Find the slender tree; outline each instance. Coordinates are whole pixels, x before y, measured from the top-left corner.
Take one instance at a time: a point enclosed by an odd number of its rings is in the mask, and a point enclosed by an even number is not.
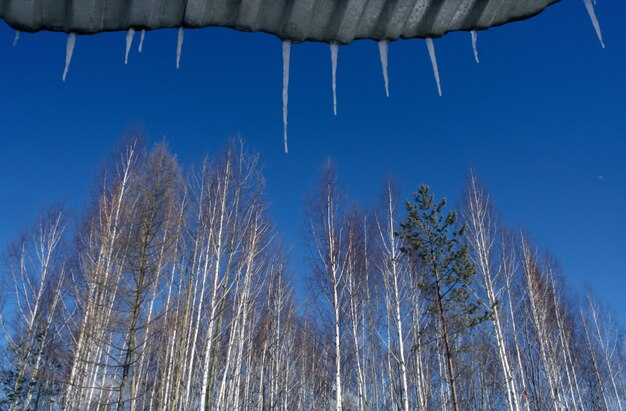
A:
[[[429,308],[437,314],[443,343],[452,405],[455,411],[459,411],[460,407],[457,388],[452,340],[453,335],[484,320],[489,314],[488,310],[482,311],[481,302],[473,297],[470,288],[475,269],[468,256],[469,250],[464,238],[464,227],[456,228],[457,214],[453,211],[444,215],[445,199],[437,203],[426,185],[422,185],[414,196],[414,203],[406,202],[407,218],[401,225],[400,235],[404,242],[402,251],[414,258],[417,265],[427,276],[422,285],[433,300]]]
[[[63,327],[60,321],[66,313],[62,313],[63,305],[62,301],[66,296],[64,291],[68,268],[62,244],[67,222],[61,209],[52,211],[40,217],[38,225],[24,234],[20,242],[13,245],[7,261],[14,285],[17,317],[12,325],[15,331],[14,338],[8,334],[7,349],[11,356],[12,369],[2,382],[5,387],[5,398],[0,404],[10,410],[29,409],[39,403],[33,399],[45,395],[47,400],[39,405],[49,405],[51,400],[57,393],[50,390],[50,377],[60,379],[60,375],[45,375],[56,368],[64,369],[57,361],[62,352],[58,346],[58,332]]]
[[[410,410],[407,365],[407,351],[405,347],[405,341],[407,330],[406,324],[407,306],[409,300],[410,284],[410,273],[406,259],[401,253],[402,243],[401,238],[395,235],[397,228],[397,193],[392,184],[389,180],[385,187],[383,205],[377,213],[376,222],[379,240],[378,244],[380,248],[380,258],[377,265],[383,279],[386,301],[385,311],[388,319],[388,323],[393,325],[397,347],[397,355],[393,356],[397,360],[400,382],[400,389],[399,393],[401,408],[406,411]],[[416,382],[419,387],[423,384],[423,376],[418,372]],[[391,349],[391,344],[386,345]]]
[[[470,257],[480,277],[486,299],[484,304],[485,308],[492,311],[491,322],[496,343],[499,360],[502,368],[502,375],[506,389],[508,410],[519,411],[520,407],[520,402],[518,398],[519,393],[516,382],[513,376],[504,333],[502,314],[498,300],[502,297],[498,286],[502,275],[502,267],[495,259],[495,251],[497,236],[497,225],[494,219],[490,200],[484,189],[473,174],[471,174],[466,188],[464,207],[462,213],[462,217],[467,230],[467,240],[470,247]]]
[[[334,390],[335,394],[334,403],[334,408],[338,411],[342,410],[343,405],[342,384],[342,347],[343,305],[345,286],[345,256],[342,246],[342,240],[343,232],[341,227],[342,221],[340,196],[338,191],[336,174],[333,164],[329,161],[324,167],[321,174],[316,193],[310,202],[306,217],[311,249],[315,261],[314,266],[315,276],[313,281],[331,307],[332,313],[330,321],[332,325],[334,344]]]

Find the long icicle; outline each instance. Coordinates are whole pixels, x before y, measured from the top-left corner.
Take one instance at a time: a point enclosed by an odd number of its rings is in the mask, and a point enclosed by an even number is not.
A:
[[[145,29],[142,29],[141,31],[140,40],[138,48],[138,52],[141,53],[142,53],[143,47],[143,45],[145,37],[146,32]]]
[[[70,33],[68,36],[67,40],[66,49],[66,56],[64,72],[62,78],[64,82],[68,73],[69,68],[72,58],[75,44],[76,40],[76,36],[75,33]]]
[[[126,38],[126,43],[125,60],[125,64],[128,64],[128,60],[130,49],[131,48],[135,32],[134,28],[130,28],[127,33]]]
[[[184,38],[184,28],[180,26],[178,33],[177,49],[176,56],[176,68],[179,69],[180,65],[180,60],[182,51],[182,47]]]
[[[385,87],[386,96],[389,97],[389,89],[388,66],[388,40],[382,40],[378,42],[381,64]]]
[[[14,39],[12,47],[16,47],[17,44],[20,38],[20,33],[22,33],[18,30],[16,30]]]
[[[441,88],[440,79],[437,61],[435,51],[434,44],[432,38],[427,38],[426,43],[430,57],[431,62],[433,69],[435,78],[437,85],[439,96],[442,96],[442,92]]]
[[[338,43],[331,43],[330,46],[331,57],[332,73],[332,81],[333,103],[333,112],[336,117],[337,114],[337,108],[336,85],[336,76],[338,57]]]
[[[477,32],[475,31],[471,31],[471,35],[473,52],[476,63],[480,63],[479,58],[479,56],[477,44]]]
[[[592,1],[593,0],[584,0],[584,3],[591,20],[594,28],[596,32],[598,38],[601,44],[602,48],[605,48],[605,44],[604,44],[601,30],[598,19],[597,18]]]
[[[283,112],[284,143],[284,148],[286,155],[288,152],[287,122],[288,116],[288,94],[289,80],[290,60],[290,56],[291,42],[286,40],[282,44],[283,66],[283,86],[282,90]]]

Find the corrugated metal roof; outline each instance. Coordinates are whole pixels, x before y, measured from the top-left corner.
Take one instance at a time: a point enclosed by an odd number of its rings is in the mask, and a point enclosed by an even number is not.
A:
[[[295,42],[314,41],[349,43],[355,39],[394,40],[400,38],[414,38],[439,37],[450,31],[484,29],[516,20],[532,17],[559,0],[0,0],[0,17],[17,30],[33,32],[45,30],[91,34],[101,32],[133,29],[188,28],[200,28],[210,26],[230,27],[242,31],[263,31]]]

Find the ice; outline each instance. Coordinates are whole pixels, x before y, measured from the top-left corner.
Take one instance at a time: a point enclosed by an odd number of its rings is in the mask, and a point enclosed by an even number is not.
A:
[[[439,96],[442,96],[442,92],[441,88],[439,72],[437,62],[434,45],[432,38],[427,38],[426,43],[430,57],[431,62],[433,69],[435,78],[437,85]]]
[[[176,68],[179,69],[180,65],[180,60],[182,51],[182,47],[184,38],[184,28],[180,26],[178,33],[177,51],[176,54]]]
[[[382,40],[378,42],[380,55],[381,64],[385,87],[386,96],[389,97],[389,89],[388,66],[388,40]]]
[[[479,63],[479,56],[477,46],[477,32],[475,31],[471,31],[472,45],[474,56],[476,63]]]
[[[20,38],[20,31],[18,30],[16,30],[14,39],[13,43],[13,47],[17,47],[16,46]]]
[[[604,44],[600,26],[594,9],[594,3],[592,3],[592,0],[584,0],[585,6],[590,17],[594,28],[601,44],[602,48],[605,48],[605,44]]]
[[[70,33],[68,36],[67,40],[66,49],[66,56],[64,74],[63,72],[62,80],[65,81],[69,68],[72,58],[75,44],[76,40],[76,36],[75,33]]]
[[[334,43],[331,43],[330,46],[331,57],[332,71],[332,81],[333,103],[333,111],[334,115],[337,115],[337,108],[336,85],[336,75],[338,56],[338,44]]]
[[[143,49],[143,45],[145,37],[145,33],[146,33],[145,29],[143,30],[141,30],[140,40],[138,48],[138,52],[141,53]]]
[[[291,41],[283,41],[282,45],[283,65],[283,86],[282,90],[283,110],[284,143],[285,153],[288,153],[287,126],[288,108],[288,97],[289,77],[290,59],[290,55]]]
[[[126,38],[126,43],[125,60],[125,64],[128,64],[128,58],[131,46],[132,46],[133,38],[134,38],[135,30],[131,28],[130,28],[127,33]]]

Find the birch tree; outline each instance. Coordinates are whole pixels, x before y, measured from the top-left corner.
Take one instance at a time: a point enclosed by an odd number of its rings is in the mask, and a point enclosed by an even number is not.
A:
[[[402,239],[395,234],[398,229],[397,216],[397,195],[391,181],[388,181],[385,187],[382,205],[377,213],[376,225],[380,248],[380,258],[377,265],[382,277],[385,290],[385,297],[387,301],[385,312],[389,321],[393,326],[397,348],[397,355],[393,356],[399,367],[400,389],[399,397],[402,409],[406,411],[410,410],[407,365],[407,355],[405,347],[406,331],[405,318],[408,312],[407,305],[411,303],[408,293],[410,292],[410,277],[407,262],[401,253],[402,245]],[[422,387],[424,376],[419,368],[418,369],[416,385]],[[423,396],[424,392],[419,392],[418,397]],[[392,349],[389,343],[387,349]]]
[[[332,310],[331,319],[334,343],[334,384],[335,402],[334,407],[337,411],[341,411],[343,406],[342,383],[342,362],[341,349],[343,313],[343,306],[345,258],[341,245],[343,232],[341,228],[341,206],[334,166],[329,161],[323,168],[314,197],[309,203],[306,218],[308,234],[314,260],[315,280],[320,291]]]
[[[62,319],[65,315],[62,301],[66,296],[64,290],[67,277],[68,266],[63,250],[63,240],[66,229],[66,221],[62,210],[53,210],[40,217],[37,226],[25,233],[19,242],[13,245],[7,260],[8,269],[12,276],[16,315],[12,333],[6,328],[7,324],[2,323],[5,333],[8,351],[11,355],[12,370],[5,380],[5,397],[2,401],[8,410],[27,409],[50,406],[54,401],[58,401],[58,392],[52,388],[56,381],[49,378],[61,379],[61,375],[51,372],[56,369],[63,370],[61,360],[64,356],[59,346],[59,334],[63,329]]]
[[[497,227],[492,215],[492,207],[488,196],[480,185],[475,176],[471,174],[466,188],[464,208],[462,212],[462,218],[467,228],[466,235],[470,249],[470,257],[481,280],[481,284],[487,298],[484,303],[484,308],[491,311],[491,321],[506,391],[508,410],[515,411],[520,411],[519,391],[511,369],[511,361],[508,353],[502,321],[502,315],[499,302],[503,297],[499,284],[501,275],[500,268],[495,261],[494,250],[498,236]]]

